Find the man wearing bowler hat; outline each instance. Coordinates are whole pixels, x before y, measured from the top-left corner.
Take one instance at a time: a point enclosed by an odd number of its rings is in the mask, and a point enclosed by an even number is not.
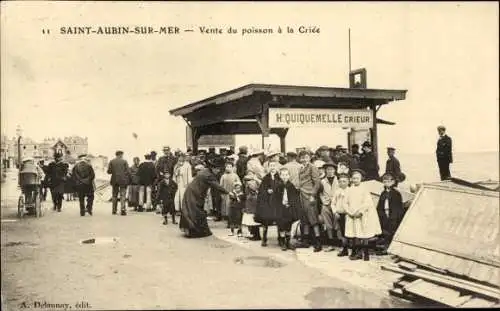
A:
[[[65,184],[67,180],[69,165],[62,160],[62,154],[56,152],[54,156],[54,162],[49,163],[47,170],[52,199],[54,204],[54,210],[61,212],[64,193]]]
[[[242,146],[240,147],[239,148],[238,159],[236,162],[236,170],[238,177],[239,175],[240,180],[244,180],[243,179],[246,174],[247,168],[248,154],[248,150],[247,146]]]
[[[121,211],[121,215],[124,216],[126,215],[126,195],[127,187],[130,182],[130,175],[129,166],[127,162],[123,157],[123,151],[120,150],[115,153],[116,157],[109,162],[107,173],[111,175],[110,183],[112,187],[112,214],[115,215],[117,214],[118,197],[118,192],[120,195]]]
[[[440,176],[441,180],[446,180],[451,178],[450,168],[450,164],[453,163],[452,148],[452,139],[446,133],[446,128],[441,125],[437,127],[439,138],[437,142],[436,155],[439,168]]]
[[[78,161],[73,168],[71,175],[74,181],[75,188],[78,194],[80,209],[80,215],[85,216],[86,210],[92,217],[92,211],[94,196],[94,184],[95,174],[92,166],[88,162],[86,155],[78,155]],[[87,198],[87,203],[85,207],[85,198]]]

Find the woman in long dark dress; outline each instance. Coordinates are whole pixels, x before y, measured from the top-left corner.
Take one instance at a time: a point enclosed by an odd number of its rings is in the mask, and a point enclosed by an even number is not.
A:
[[[207,168],[200,171],[186,188],[182,202],[180,223],[179,224],[180,229],[185,233],[187,237],[204,237],[212,235],[207,222],[207,214],[203,207],[209,188],[215,189],[224,194],[229,194],[219,183],[216,176],[222,169],[225,163],[222,158],[215,158],[207,161]]]

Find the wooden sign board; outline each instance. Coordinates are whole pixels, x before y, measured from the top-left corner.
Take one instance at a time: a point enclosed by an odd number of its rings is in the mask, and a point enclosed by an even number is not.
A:
[[[447,188],[431,185],[423,185],[406,214],[394,237],[389,249],[390,253],[413,261],[417,263],[449,271],[456,274],[497,285],[500,267],[499,212],[499,192],[470,189]]]

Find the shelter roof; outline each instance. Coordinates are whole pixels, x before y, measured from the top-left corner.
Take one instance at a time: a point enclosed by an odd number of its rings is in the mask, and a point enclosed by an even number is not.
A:
[[[278,97],[306,97],[323,98],[348,99],[355,99],[360,100],[364,99],[379,100],[381,104],[385,104],[390,101],[401,100],[405,99],[407,90],[373,89],[350,88],[289,85],[263,84],[247,84],[247,85],[225,92],[216,95],[175,109],[169,111],[173,116],[182,116],[190,113],[210,105],[220,105],[234,101],[259,93],[266,93]]]

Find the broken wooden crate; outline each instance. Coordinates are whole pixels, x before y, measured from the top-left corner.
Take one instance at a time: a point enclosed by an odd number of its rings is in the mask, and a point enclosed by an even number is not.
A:
[[[499,192],[476,189],[466,187],[434,184],[423,184],[412,203],[394,237],[389,249],[389,253],[398,256],[399,263],[384,265],[382,269],[402,274],[401,278],[394,283],[394,288],[390,290],[390,294],[411,300],[419,300],[452,307],[490,307],[498,304],[500,297],[499,279],[500,261],[500,248],[498,235],[499,221]]]

